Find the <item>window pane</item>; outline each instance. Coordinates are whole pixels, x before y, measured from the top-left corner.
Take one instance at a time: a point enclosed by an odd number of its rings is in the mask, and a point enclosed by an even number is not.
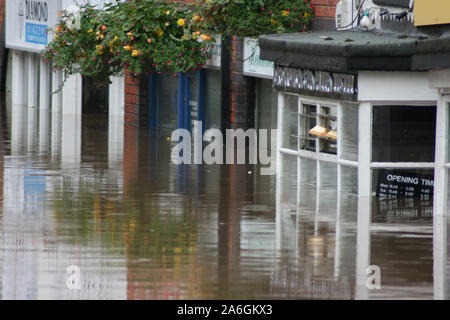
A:
[[[326,129],[327,133],[324,137],[320,137],[320,151],[326,153],[333,154],[337,154],[337,107],[321,107],[321,111],[319,117],[320,121],[319,125]]]
[[[402,106],[375,106],[373,109],[373,150],[372,159],[376,162],[434,162],[435,152],[436,107],[430,106],[424,107]]]
[[[303,210],[310,210],[316,207],[317,187],[317,176],[316,167],[317,161],[303,158],[300,158],[300,177],[299,204]]]
[[[291,206],[296,206],[297,202],[297,187],[298,183],[297,178],[298,178],[297,174],[297,170],[298,164],[297,166],[298,157],[283,154],[282,158],[281,189],[281,202],[287,204]]]
[[[302,104],[301,108],[300,117],[300,149],[308,150],[312,151],[316,151],[316,136],[310,134],[310,130],[316,126],[317,122],[317,107],[314,105]]]
[[[205,130],[212,128],[221,129],[221,75],[220,71],[208,69],[206,69],[206,73],[205,104],[205,115],[206,125]]]
[[[167,73],[162,73],[158,78],[158,113],[159,123],[162,127],[170,129],[177,129],[177,118],[178,96],[178,79],[171,75]]]
[[[321,162],[320,163],[320,170],[321,184],[321,188],[326,189],[336,189],[337,191],[337,165],[333,163]]]
[[[342,105],[342,119],[339,120],[342,121],[342,149],[341,154],[343,159],[351,161],[358,161],[358,105],[350,103],[346,103]]]
[[[283,128],[283,147],[289,149],[297,151],[298,149],[298,97],[293,95],[284,95],[284,105]]]
[[[357,195],[358,193],[358,168],[342,166],[341,169],[341,189],[344,193],[348,193]]]

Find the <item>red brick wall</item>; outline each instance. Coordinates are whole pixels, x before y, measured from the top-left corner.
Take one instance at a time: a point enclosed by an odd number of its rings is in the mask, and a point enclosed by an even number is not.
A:
[[[313,21],[313,30],[316,31],[335,30],[335,11],[336,5],[340,0],[309,0],[314,7],[314,15],[315,17]]]
[[[229,121],[231,128],[229,129],[244,128],[247,126],[247,98],[248,80],[243,74],[243,40],[238,37],[231,37],[231,44],[230,79],[230,117]]]
[[[142,126],[148,126],[148,111],[149,106],[148,102],[149,90],[148,82],[149,82],[148,76],[143,76],[137,79],[127,72],[125,72],[125,97],[124,116],[124,120],[127,125]]]

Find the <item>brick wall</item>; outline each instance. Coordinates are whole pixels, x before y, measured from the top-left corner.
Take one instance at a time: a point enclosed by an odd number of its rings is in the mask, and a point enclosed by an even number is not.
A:
[[[149,92],[149,77],[144,75],[138,78],[134,78],[129,72],[125,72],[125,97],[124,116],[124,120],[127,125],[140,126],[148,126],[148,111],[149,106],[148,102]]]
[[[248,87],[249,83],[248,79],[243,74],[243,39],[236,37],[232,37],[231,42],[230,76],[230,112],[229,117],[230,129],[241,128],[247,128],[247,123]]]
[[[340,0],[310,0],[312,5],[314,6],[314,15],[315,17],[313,21],[313,31],[322,31],[335,30],[335,11],[336,5]]]

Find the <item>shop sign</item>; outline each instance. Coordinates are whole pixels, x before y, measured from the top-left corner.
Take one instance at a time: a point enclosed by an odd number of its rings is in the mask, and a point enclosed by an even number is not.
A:
[[[214,35],[215,41],[212,45],[209,50],[211,54],[210,58],[205,65],[206,68],[215,68],[220,69],[221,67],[221,42],[221,37],[220,35],[216,35],[215,37]]]
[[[280,66],[276,66],[274,76],[274,85],[278,90],[323,97],[336,99],[357,100],[357,74],[338,73],[326,71],[305,69]]]
[[[402,171],[380,170],[378,178],[376,197],[387,199],[408,198],[426,200],[430,200],[433,198],[434,186],[434,179],[432,176],[410,173]]]
[[[245,75],[257,77],[266,78],[272,79],[274,74],[274,66],[273,62],[265,60],[260,60],[260,48],[258,43],[258,39],[250,38],[244,38],[244,54],[243,71]]]
[[[52,36],[47,30],[57,24],[58,20],[58,13],[62,2],[53,0],[6,0],[5,27],[5,33],[6,47],[9,48],[32,52],[39,52],[44,49],[47,44],[51,41]]]

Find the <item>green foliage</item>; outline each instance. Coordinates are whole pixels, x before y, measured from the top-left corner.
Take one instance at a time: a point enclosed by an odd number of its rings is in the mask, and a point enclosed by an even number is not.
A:
[[[125,68],[135,76],[145,73],[150,73],[156,70],[167,70],[175,74],[179,72],[190,72],[204,65],[209,57],[208,49],[212,40],[210,36],[199,34],[192,20],[194,14],[192,9],[178,4],[155,0],[146,0],[140,1],[134,0],[106,5],[104,10],[99,10],[89,4],[82,6],[80,12],[81,20],[80,29],[72,28],[71,22],[73,18],[67,12],[63,12],[61,22],[54,28],[55,37],[43,53],[44,58],[53,61],[54,69],[62,69],[66,77],[76,73],[92,77],[97,84],[105,85],[109,83],[110,77],[121,74]]]
[[[296,32],[305,32],[309,29],[313,12],[313,8],[308,0],[197,0],[198,9],[201,16],[205,18],[205,27],[212,26],[219,33],[227,35],[250,36],[258,36],[262,34],[266,34]]]
[[[209,49],[213,40],[209,33],[244,36],[256,36],[266,33],[282,33],[308,30],[312,14],[312,8],[307,0],[198,0],[194,6],[163,0],[132,0],[108,4],[101,10],[89,4],[82,5],[79,15],[80,25],[76,26],[77,18],[63,11],[60,22],[54,29],[54,38],[43,53],[44,58],[53,61],[53,68],[63,70],[65,77],[78,73],[92,78],[98,85],[107,85],[111,76],[120,75],[125,69],[135,76],[156,71],[168,71],[174,74],[181,72],[191,72],[200,68],[206,63],[209,56]]]

